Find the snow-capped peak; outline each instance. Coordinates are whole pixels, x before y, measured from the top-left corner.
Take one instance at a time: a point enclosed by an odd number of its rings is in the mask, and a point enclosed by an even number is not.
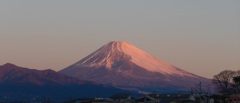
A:
[[[164,74],[172,74],[193,76],[192,74],[184,71],[173,66],[169,64],[150,55],[142,50],[139,49],[133,45],[127,42],[117,41],[112,41],[100,48],[96,51],[89,55],[83,59],[76,63],[76,65],[82,66],[86,66],[97,67],[104,66],[108,69],[110,69],[117,63],[115,62],[124,61],[130,61],[135,64],[151,72],[158,72]]]
[[[94,81],[98,83],[105,84],[110,84],[114,86],[122,89],[133,90],[154,91],[158,89],[162,90],[166,89],[167,91],[170,90],[172,91],[173,88],[178,88],[175,90],[189,90],[190,87],[195,86],[195,83],[201,82],[209,82],[210,80],[185,71],[163,61],[158,59],[139,49],[130,43],[126,42],[118,41],[113,41],[103,46],[91,54],[74,64],[58,72],[71,76],[76,77],[80,79]]]

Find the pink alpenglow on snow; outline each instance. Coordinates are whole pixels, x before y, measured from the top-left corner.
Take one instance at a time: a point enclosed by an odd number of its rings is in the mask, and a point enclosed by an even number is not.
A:
[[[137,48],[133,45],[127,42],[115,41],[113,41],[105,45],[95,52],[90,55],[86,58],[85,58],[76,64],[79,65],[85,65],[99,67],[104,65],[106,68],[111,69],[114,64],[115,61],[130,61],[139,66],[151,72],[157,72],[165,74],[171,74],[184,75],[193,76],[193,75],[186,73],[181,70],[177,69],[173,66],[148,54],[145,52]]]
[[[94,81],[100,83],[106,84],[110,84],[123,89],[140,90],[146,91],[149,90],[160,90],[158,89],[165,90],[163,89],[170,90],[186,90],[190,90],[196,83],[203,82],[210,82],[210,80],[205,78],[188,72],[178,68],[159,59],[139,49],[133,45],[127,42],[115,41],[111,41],[113,42],[108,43],[86,57],[74,64],[60,71],[60,73],[76,77],[81,79]]]

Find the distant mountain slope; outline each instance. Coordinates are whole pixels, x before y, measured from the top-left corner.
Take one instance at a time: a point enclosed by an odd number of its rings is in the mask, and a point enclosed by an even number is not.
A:
[[[19,67],[13,64],[8,63],[0,67],[0,83],[12,83],[27,84],[31,84],[40,86],[51,85],[60,85],[77,84],[85,84],[83,83],[87,81],[81,81],[78,79],[60,74],[54,71],[49,69],[47,70],[38,70],[25,68]]]
[[[50,97],[54,100],[58,100],[56,99],[62,100],[71,98],[82,97],[94,97],[99,96],[106,97],[110,96],[115,93],[124,92],[109,85],[102,85],[95,83],[87,81],[80,80],[78,79],[60,74],[52,70],[37,70],[20,67],[17,66],[13,64],[7,63],[7,64],[0,66],[0,100],[5,100],[9,101],[14,100],[20,100],[24,99],[29,100],[36,98],[41,99]]]
[[[172,91],[185,90],[189,90],[199,82],[210,82],[210,80],[206,78],[187,72],[163,61],[156,58],[137,48],[131,44],[127,42],[117,42],[113,41],[105,45],[96,51],[74,64],[58,72],[68,75],[76,77],[83,80],[88,80],[104,84],[111,84],[115,86],[123,89],[127,89],[143,91]]]

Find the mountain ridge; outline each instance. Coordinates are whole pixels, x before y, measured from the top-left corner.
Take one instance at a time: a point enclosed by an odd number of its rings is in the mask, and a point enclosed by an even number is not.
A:
[[[61,98],[61,100],[66,100],[70,98],[91,97],[95,97],[96,95],[96,91],[100,92],[99,93],[99,96],[104,97],[108,97],[116,93],[127,92],[116,88],[110,85],[104,85],[90,81],[77,79],[77,78],[72,77],[61,74],[55,71],[50,69],[46,70],[41,70],[29,69],[24,67],[20,67],[10,63],[6,63],[8,64],[1,65],[0,68],[0,99],[3,100],[3,99],[9,102],[11,101],[22,100],[23,98],[31,100],[33,98],[39,97],[37,98],[39,99],[48,97],[55,101]]]

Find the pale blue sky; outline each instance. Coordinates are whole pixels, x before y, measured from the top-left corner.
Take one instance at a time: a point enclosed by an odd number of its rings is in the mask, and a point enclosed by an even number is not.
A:
[[[196,1],[188,0],[87,0],[83,1],[77,0],[14,0],[0,0],[0,65],[9,62],[22,66],[38,69],[46,69],[50,68],[56,70],[62,69],[81,59],[105,44],[111,41],[127,41],[158,58],[183,69],[199,75],[211,78],[214,75],[225,69],[240,70],[240,0],[200,0]]]

